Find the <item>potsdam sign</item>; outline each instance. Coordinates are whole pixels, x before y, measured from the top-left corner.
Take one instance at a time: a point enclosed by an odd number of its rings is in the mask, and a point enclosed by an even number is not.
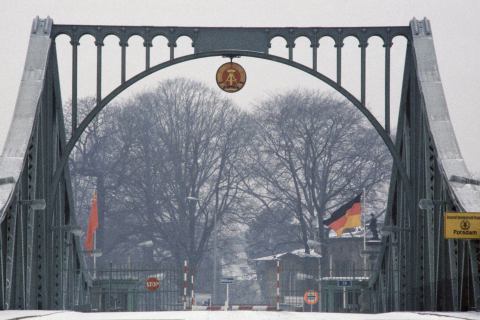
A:
[[[445,239],[480,239],[480,213],[450,212],[445,212],[444,217],[444,235]]]

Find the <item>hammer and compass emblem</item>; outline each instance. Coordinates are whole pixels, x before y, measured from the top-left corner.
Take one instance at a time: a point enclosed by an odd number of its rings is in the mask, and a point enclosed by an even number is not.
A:
[[[242,66],[233,62],[229,62],[222,65],[218,70],[216,76],[217,83],[220,88],[224,91],[232,93],[241,90],[245,84],[246,80],[246,75],[245,71]]]

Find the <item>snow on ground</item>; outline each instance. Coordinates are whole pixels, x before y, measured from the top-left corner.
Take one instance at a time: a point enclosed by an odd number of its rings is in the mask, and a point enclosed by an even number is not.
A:
[[[342,319],[355,320],[409,320],[413,319],[430,320],[453,320],[457,319],[468,320],[473,320],[480,319],[480,312],[400,312],[377,314],[327,313],[311,313],[263,311],[179,311],[149,312],[95,313],[85,313],[66,311],[0,311],[0,320],[8,320],[28,318],[30,320],[96,320],[135,320],[139,319],[150,320],[156,319],[161,320],[223,320],[225,319],[232,320],[338,320]]]

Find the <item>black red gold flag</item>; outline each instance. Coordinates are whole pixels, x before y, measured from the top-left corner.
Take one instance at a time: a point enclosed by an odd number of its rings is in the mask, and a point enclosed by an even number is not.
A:
[[[360,213],[361,215],[361,194],[360,194],[338,209],[331,215],[329,219],[323,221],[324,224],[328,226],[336,232],[338,237],[341,237],[342,233],[344,229],[354,227],[361,226]]]

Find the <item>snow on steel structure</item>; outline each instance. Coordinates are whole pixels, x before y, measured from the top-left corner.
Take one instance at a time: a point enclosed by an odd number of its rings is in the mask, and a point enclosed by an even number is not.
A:
[[[63,309],[67,303],[63,294],[67,286],[87,285],[90,281],[88,274],[80,273],[67,275],[66,269],[86,269],[79,241],[79,236],[75,234],[78,229],[74,208],[70,177],[68,167],[63,170],[59,180],[52,189],[52,177],[60,156],[64,153],[66,141],[55,48],[50,38],[52,19],[41,20],[37,18],[33,23],[25,65],[13,117],[0,162],[0,219],[1,223],[0,268],[0,309]],[[81,297],[77,297],[77,304],[82,302]]]
[[[369,281],[374,295],[374,304],[377,312],[399,310],[459,310],[480,308],[479,275],[480,250],[479,241],[445,240],[441,236],[443,211],[480,211],[480,194],[472,186],[456,187],[450,181],[451,176],[470,177],[459,151],[449,118],[437,65],[429,20],[412,20],[409,26],[396,27],[300,28],[228,28],[121,26],[54,25],[50,17],[44,20],[37,18],[34,22],[23,76],[13,120],[0,162],[0,203],[1,233],[0,260],[1,302],[3,309],[55,309],[72,308],[82,301],[67,301],[62,296],[62,288],[88,286],[90,280],[87,274],[80,273],[67,277],[62,269],[82,269],[85,264],[78,238],[71,231],[77,227],[67,163],[69,154],[87,126],[102,109],[119,94],[135,83],[151,74],[178,63],[213,56],[247,56],[283,63],[314,76],[339,92],[364,114],[383,140],[392,156],[394,162],[385,224],[390,233],[384,233],[376,269]],[[86,34],[94,36],[97,50],[97,104],[79,124],[77,119],[78,47],[80,38]],[[369,38],[375,36],[383,39],[385,51],[385,127],[366,109],[366,50]],[[55,46],[56,37],[63,34],[70,37],[72,48],[72,136],[67,140],[64,129]],[[395,36],[403,36],[408,42],[398,126],[395,143],[390,137],[390,49]],[[118,36],[121,48],[121,84],[102,99],[102,49],[105,37],[111,35]],[[360,43],[360,101],[342,86],[342,50],[344,38],[354,36]],[[335,41],[337,77],[333,80],[317,71],[317,50],[322,37],[330,37]],[[126,80],[126,57],[129,38],[134,35],[143,37],[145,49],[145,70]],[[171,59],[154,66],[150,66],[150,51],[153,39],[158,36],[167,38]],[[305,37],[311,41],[312,68],[292,61],[295,39]],[[269,54],[270,41],[276,37],[284,38],[290,51],[287,59]],[[192,39],[194,54],[175,58],[176,41],[181,35]],[[425,210],[418,207],[420,200],[432,200],[434,204]],[[46,206],[43,210],[38,210],[43,200]]]
[[[383,235],[375,272],[370,279],[370,284],[376,294],[376,312],[399,310],[446,310],[463,311],[480,309],[479,265],[480,261],[480,242],[476,240],[445,240],[443,233],[444,223],[443,212],[480,212],[480,193],[470,184],[472,180],[460,152],[449,116],[436,58],[430,22],[426,19],[420,21],[413,19],[410,23],[412,35],[407,51],[395,146],[400,154],[411,183],[413,199],[409,200],[398,174],[399,169],[394,167],[391,181]],[[459,184],[455,180],[467,182]],[[427,205],[420,205],[421,201]]]

